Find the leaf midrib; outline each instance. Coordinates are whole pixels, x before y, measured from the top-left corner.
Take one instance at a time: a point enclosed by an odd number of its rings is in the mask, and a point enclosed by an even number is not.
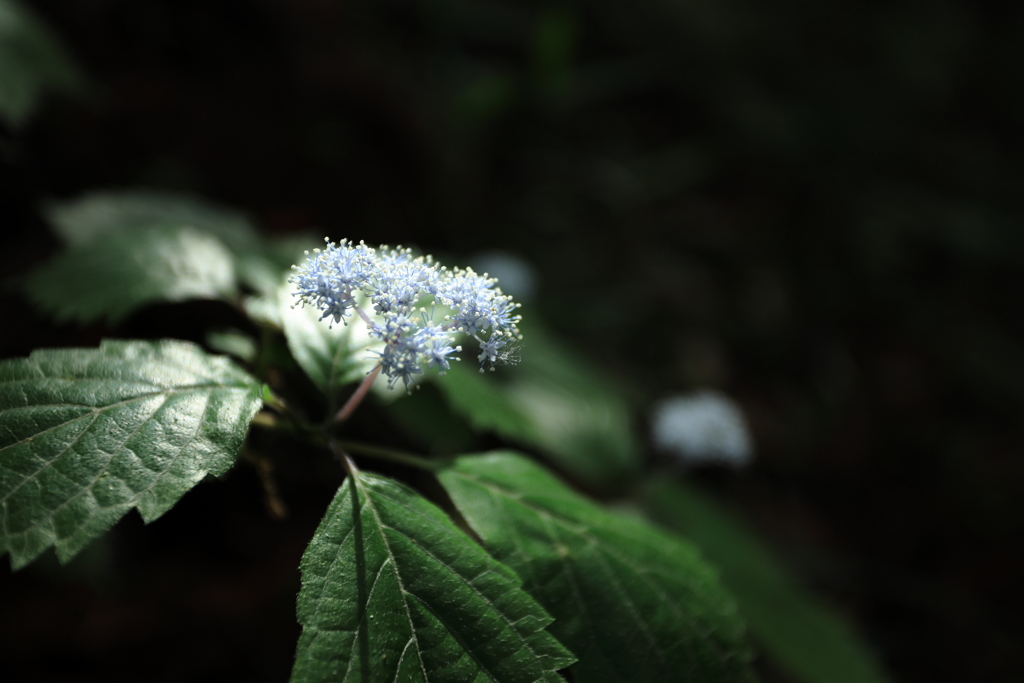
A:
[[[394,527],[381,524],[382,528],[389,529],[405,537],[430,557],[456,577],[470,590],[494,610],[519,638],[525,648],[536,657],[540,658],[530,645],[528,639],[518,632],[506,614],[500,609],[462,574],[436,556],[421,544],[404,532]],[[388,497],[392,503],[403,508],[408,511],[410,515],[419,515],[418,511],[414,510],[403,501]],[[513,572],[516,579],[512,579],[514,589],[522,590],[521,578]],[[474,577],[473,581],[488,573],[494,572],[493,568],[488,567],[482,572]]]
[[[370,509],[376,523],[381,541],[391,563],[398,585],[410,630],[411,637],[415,642],[415,647],[424,681],[430,681],[422,657],[415,628],[407,600],[405,596],[409,594],[405,588],[394,555],[386,537],[382,530],[384,526],[380,518],[379,513],[359,475],[353,468],[350,475],[354,486],[358,488],[364,499],[366,507]],[[363,606],[365,611],[369,604]]]
[[[542,661],[540,656],[535,652],[526,636],[519,632],[506,614],[501,610],[460,572],[442,560],[416,540],[400,529],[384,524],[364,485],[355,477],[365,497],[380,531],[378,531],[392,564],[402,593],[419,599],[420,604],[434,615],[452,636],[463,646],[463,650],[478,664],[483,672],[493,681],[500,680],[478,657],[474,650],[466,645],[456,631],[449,627],[443,618],[424,600],[415,594],[406,590],[399,574],[398,564],[395,560],[387,539],[382,530],[388,529],[405,537],[431,559],[454,576],[469,590],[479,597],[495,614],[499,616],[509,629],[519,640],[521,644],[538,662]],[[406,510],[412,515],[419,515],[417,511],[411,509],[404,501],[395,499],[384,492],[378,492],[383,496],[387,497],[389,502]],[[484,571],[477,575],[473,580],[495,570],[488,566]],[[406,603],[406,611],[410,621],[410,628],[415,632]],[[514,590],[522,590],[521,586],[513,584]],[[417,652],[419,657],[418,645],[417,641]]]

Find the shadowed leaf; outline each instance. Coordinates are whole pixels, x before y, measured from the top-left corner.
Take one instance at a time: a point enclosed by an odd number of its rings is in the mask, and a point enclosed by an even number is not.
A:
[[[459,510],[498,560],[513,568],[524,580],[524,586],[556,619],[550,631],[577,654],[580,661],[574,668],[576,681],[678,681],[716,683],[752,680],[742,626],[734,603],[692,546],[641,522],[614,515],[568,489],[548,472],[519,454],[496,451],[487,455],[463,457],[438,476]]]
[[[520,588],[517,574],[497,562],[452,523],[442,511],[405,486],[377,475],[356,473],[344,482],[303,557],[298,613],[302,628],[292,683],[339,681],[395,681],[412,682],[483,681],[559,683],[562,679],[556,672],[575,660],[545,629],[552,618]]]
[[[678,483],[661,482],[648,488],[643,504],[653,518],[689,536],[722,571],[724,583],[736,594],[743,614],[750,624],[751,633],[773,659],[797,680],[807,683],[881,683],[887,680],[878,664],[846,623],[819,603],[749,531],[711,500],[691,487]]]
[[[36,108],[43,93],[49,90],[74,90],[81,85],[81,75],[61,46],[47,28],[18,3],[8,0],[0,0],[0,114],[11,126],[18,126],[24,123]]]

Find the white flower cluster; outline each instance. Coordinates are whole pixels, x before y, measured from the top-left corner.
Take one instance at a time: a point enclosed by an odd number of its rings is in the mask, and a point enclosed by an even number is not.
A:
[[[705,390],[664,400],[655,406],[652,417],[652,439],[655,446],[661,450],[675,454],[684,464],[691,465],[718,463],[738,467],[748,464],[753,456],[753,445],[742,409],[726,395],[716,391]]]
[[[506,343],[521,338],[517,325],[521,318],[515,311],[519,306],[496,286],[497,280],[467,268],[450,270],[434,262],[431,256],[414,257],[410,249],[382,247],[378,249],[344,240],[336,245],[325,238],[327,248],[314,250],[302,265],[292,267],[295,272],[290,279],[297,289],[294,294],[302,304],[315,307],[334,323],[343,322],[354,313],[363,318],[373,336],[384,342],[384,350],[379,352],[381,368],[392,387],[400,378],[407,388],[416,376],[435,366],[442,375],[450,366],[451,354],[461,351],[461,346],[453,346],[459,333],[470,335],[479,342],[481,371],[498,360]],[[376,320],[358,302],[359,293],[372,305]],[[440,320],[433,320],[438,305],[452,311]]]

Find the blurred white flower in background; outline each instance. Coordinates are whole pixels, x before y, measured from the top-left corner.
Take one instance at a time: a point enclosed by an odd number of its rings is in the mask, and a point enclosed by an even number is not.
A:
[[[652,412],[652,442],[657,449],[672,454],[685,465],[721,464],[737,468],[747,465],[753,457],[753,446],[744,414],[736,402],[720,392],[712,390],[701,390],[663,400],[655,405]]]

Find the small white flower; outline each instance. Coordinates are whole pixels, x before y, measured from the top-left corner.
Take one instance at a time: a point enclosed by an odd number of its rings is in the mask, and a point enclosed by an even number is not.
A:
[[[746,421],[742,411],[736,403],[721,392],[710,390],[704,390],[667,399],[657,403],[652,412],[652,441],[658,449],[675,455],[686,465],[719,463],[738,468],[748,464],[753,455],[753,448]]]

